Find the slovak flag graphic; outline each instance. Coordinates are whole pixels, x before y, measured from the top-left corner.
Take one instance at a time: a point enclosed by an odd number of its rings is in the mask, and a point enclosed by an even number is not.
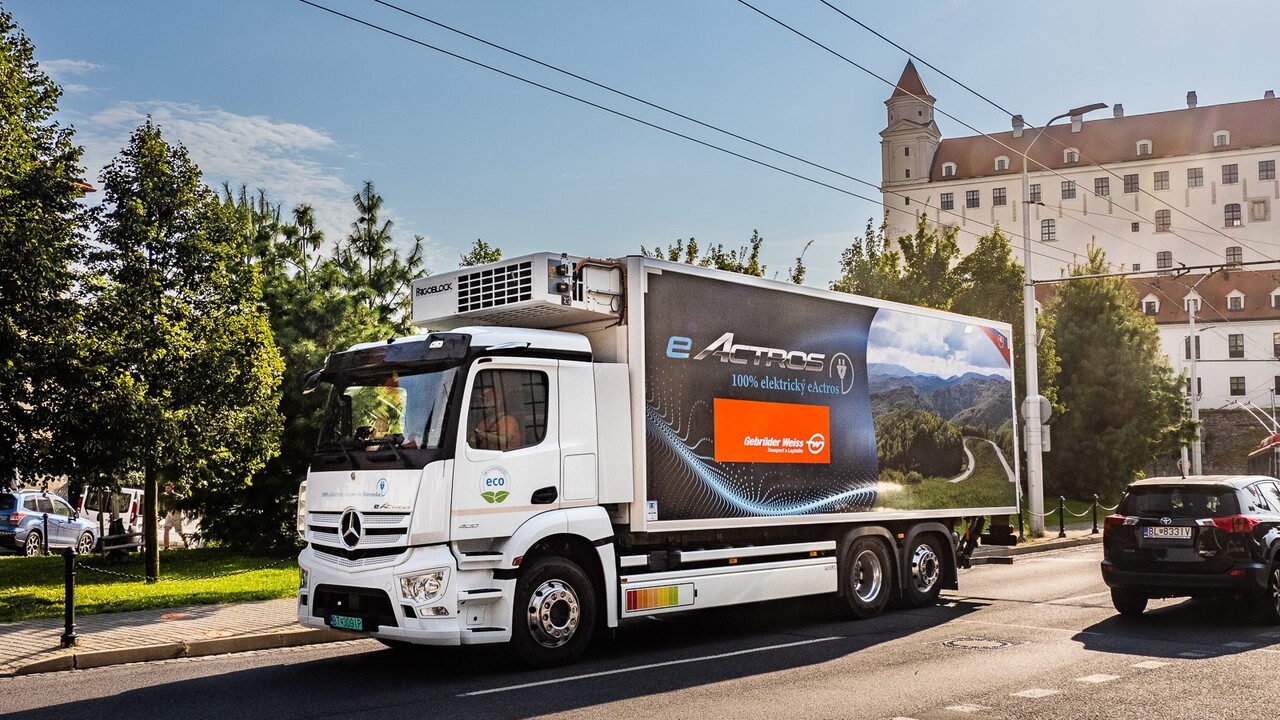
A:
[[[1007,364],[1011,365],[1011,350],[1008,338],[1002,333],[992,328],[986,327],[982,327],[984,333],[989,337],[996,347]]]

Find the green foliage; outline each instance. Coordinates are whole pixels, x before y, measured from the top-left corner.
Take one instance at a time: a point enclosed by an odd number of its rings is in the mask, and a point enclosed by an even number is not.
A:
[[[73,385],[79,357],[75,330],[79,308],[70,295],[76,281],[74,270],[82,255],[83,245],[80,229],[84,214],[77,201],[84,189],[78,186],[80,149],[72,144],[72,131],[53,121],[61,91],[35,64],[33,47],[8,14],[0,8],[0,268],[0,421],[0,485],[67,472],[70,455],[51,444],[52,430],[64,422],[71,400],[66,389]]]
[[[948,477],[958,474],[963,468],[965,460],[962,437],[958,429],[934,413],[916,409],[901,409],[877,416],[875,420],[875,432],[879,465],[883,469],[893,469],[904,473],[917,472],[925,476]]]
[[[333,262],[344,280],[343,290],[352,295],[372,314],[378,324],[394,327],[398,335],[409,332],[411,301],[409,289],[413,279],[430,273],[423,266],[423,236],[417,236],[407,256],[402,256],[394,245],[391,220],[379,220],[384,200],[376,192],[372,181],[366,181],[360,191],[352,197],[358,216],[351,226],[351,233],[337,245]]]
[[[188,550],[176,549],[164,552],[166,575],[159,583],[144,583],[145,565],[140,554],[133,554],[124,562],[106,565],[96,556],[81,558],[77,572],[76,613],[82,615],[293,597],[299,584],[296,558],[253,555],[215,549]],[[0,557],[0,567],[6,581],[0,584],[0,622],[62,617],[63,611],[63,557]],[[116,574],[97,573],[89,567],[103,567]]]
[[[502,257],[502,249],[490,246],[481,239],[476,239],[470,251],[460,256],[460,260],[459,267],[466,267],[491,263],[500,261]]]
[[[709,267],[763,278],[766,267],[759,262],[760,253],[764,240],[756,230],[753,234],[747,244],[735,250],[726,250],[723,244],[717,244],[709,247],[703,255],[699,257],[699,247],[695,239],[691,237],[686,245],[682,238],[664,249],[660,245],[650,251],[641,245],[641,255],[704,267]],[[803,268],[799,277],[803,278]]]
[[[798,285],[802,285],[807,273],[807,269],[804,263],[804,256],[812,245],[814,241],[808,240],[797,257],[793,266],[789,268],[787,273],[789,282]]]
[[[929,226],[926,216],[922,212],[918,218],[916,231],[913,235],[903,236],[897,239],[903,262],[902,282],[910,294],[912,304],[949,311],[960,288],[960,279],[953,267],[960,257],[955,228],[944,228],[942,232]]]
[[[854,239],[850,247],[843,252],[840,264],[841,276],[829,285],[832,290],[868,297],[908,303],[907,289],[902,280],[901,257],[891,246],[884,236],[884,225],[877,229],[868,221],[863,237]]]
[[[974,471],[969,477],[955,484],[942,477],[924,477],[919,474],[887,470],[881,472],[880,483],[888,483],[878,489],[875,508],[886,510],[910,510],[966,507],[970,508],[1012,506],[1015,502],[1014,485],[1009,480],[993,448],[984,441],[971,441],[970,447],[974,457]]]
[[[1055,320],[1055,332],[1061,363],[1059,398],[1066,409],[1052,425],[1053,451],[1045,456],[1047,494],[1077,497],[1114,496],[1158,453],[1175,446],[1187,432],[1181,383],[1160,351],[1158,332],[1151,318],[1139,312],[1136,293],[1122,277],[1098,277],[1062,283],[1049,308]],[[1071,276],[1099,274],[1108,271],[1103,250],[1091,245],[1086,264],[1071,268]]]
[[[150,119],[132,133],[128,146],[103,171],[104,204],[93,217],[97,243],[87,262],[91,274],[83,286],[86,302],[85,335],[94,345],[93,361],[84,376],[79,417],[69,445],[85,440],[83,476],[119,475],[141,468],[147,497],[147,535],[154,535],[157,486],[161,476],[192,496],[194,505],[207,517],[206,532],[217,538],[219,517],[203,511],[248,485],[251,477],[277,451],[280,425],[276,412],[282,364],[264,311],[257,269],[249,262],[248,232],[235,211],[201,183],[200,174],[184,148],[167,144]],[[158,555],[148,557],[158,573]],[[93,445],[105,438],[112,446]]]

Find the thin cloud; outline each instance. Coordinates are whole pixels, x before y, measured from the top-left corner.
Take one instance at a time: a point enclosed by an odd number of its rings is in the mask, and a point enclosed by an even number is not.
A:
[[[900,365],[918,373],[938,375],[944,377],[970,372],[1011,378],[1009,367],[992,342],[980,328],[964,323],[894,310],[882,309],[876,315],[869,332],[867,362],[872,363],[888,363]]]

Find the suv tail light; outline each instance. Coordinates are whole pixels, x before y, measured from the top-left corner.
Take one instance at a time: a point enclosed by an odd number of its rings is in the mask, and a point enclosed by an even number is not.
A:
[[[1136,525],[1138,521],[1138,517],[1127,516],[1118,514],[1114,514],[1106,517],[1104,521],[1104,531],[1127,525]]]
[[[1233,515],[1235,516],[1219,517],[1213,518],[1213,523],[1217,528],[1229,533],[1251,533],[1254,526],[1259,522],[1254,518],[1241,515]]]
[[[15,526],[19,525],[27,514],[16,510],[9,514],[8,521],[10,525]]]

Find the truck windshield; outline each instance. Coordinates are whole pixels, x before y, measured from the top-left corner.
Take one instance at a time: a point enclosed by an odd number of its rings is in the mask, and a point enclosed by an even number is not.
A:
[[[317,469],[331,469],[335,465],[357,467],[422,467],[437,456],[444,443],[448,429],[449,401],[458,368],[426,372],[415,372],[384,367],[334,379],[316,456]]]

